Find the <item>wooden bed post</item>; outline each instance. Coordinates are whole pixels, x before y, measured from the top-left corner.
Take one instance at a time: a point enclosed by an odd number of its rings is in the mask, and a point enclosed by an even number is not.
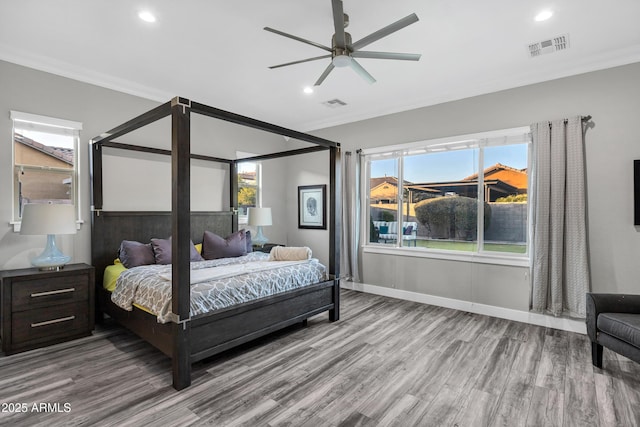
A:
[[[102,153],[102,145],[94,143],[91,139],[90,144],[91,155],[90,156],[90,169],[91,191],[91,206],[93,211],[98,211],[102,209],[103,199]]]
[[[159,324],[156,316],[135,308],[130,312],[124,310],[111,301],[111,292],[100,288],[100,302],[110,316],[172,358],[173,387],[179,391],[191,385],[191,364],[236,346],[329,310],[331,322],[339,319],[340,277],[341,190],[340,183],[340,149],[338,143],[194,102],[186,98],[176,97],[171,100],[116,127],[92,139],[92,201],[94,210],[92,218],[92,261],[98,274],[97,281],[101,284],[105,267],[111,264],[118,246],[123,239],[144,241],[170,231],[172,238],[172,292],[171,311],[178,317],[178,321]],[[330,234],[329,279],[303,287],[198,316],[190,317],[190,260],[191,238],[198,239],[206,229],[225,235],[237,230],[238,214],[228,212],[190,212],[190,158],[229,164],[231,181],[229,187],[231,208],[237,207],[237,159],[232,160],[190,153],[190,116],[191,112],[236,124],[312,143],[313,146],[246,158],[241,161],[257,161],[330,150]],[[103,212],[102,147],[171,156],[172,184],[172,206],[170,216],[165,212]],[[162,149],[121,143],[113,140],[170,115],[172,125],[171,151]],[[191,236],[192,229],[196,236]]]
[[[340,256],[342,207],[341,206],[341,151],[339,145],[330,149],[330,204],[330,229],[329,244],[330,248],[329,265],[329,272],[334,278],[333,296],[334,304],[334,308],[329,311],[329,321],[335,321],[339,320],[340,295]]]
[[[184,389],[191,384],[190,320],[190,169],[190,101],[184,98],[176,97],[171,100],[172,134],[172,279],[172,310],[179,318],[178,323],[173,324],[174,334],[172,358],[173,387],[178,390]]]
[[[238,189],[239,191],[238,182],[238,163],[235,159],[233,162],[229,164],[230,174],[230,210],[234,213],[233,218],[232,224],[234,232],[238,231],[239,226],[238,223],[239,210],[238,209]]]

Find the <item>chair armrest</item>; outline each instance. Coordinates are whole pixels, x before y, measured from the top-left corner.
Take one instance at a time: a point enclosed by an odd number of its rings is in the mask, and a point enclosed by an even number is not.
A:
[[[597,329],[597,318],[600,313],[610,312],[611,313],[631,313],[640,314],[640,295],[630,294],[608,294],[586,293],[586,319],[587,333],[592,341],[596,341]]]

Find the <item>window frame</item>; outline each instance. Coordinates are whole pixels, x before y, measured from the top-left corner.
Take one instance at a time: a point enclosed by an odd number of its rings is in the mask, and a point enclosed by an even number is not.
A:
[[[257,156],[257,154],[237,151],[236,154],[236,158],[238,159],[238,163],[254,163],[256,166],[256,207],[262,207],[262,162],[258,161],[242,161],[243,158],[248,158]],[[248,225],[248,214],[241,215],[238,211],[238,225]],[[238,186],[238,193],[240,189]]]
[[[436,147],[466,144],[468,149],[478,148],[477,166],[478,170],[477,191],[478,207],[483,206],[485,197],[483,189],[484,181],[484,148],[503,145],[527,144],[527,177],[528,183],[527,194],[532,194],[532,145],[530,127],[520,127],[448,137],[367,149],[363,149],[364,163],[362,170],[363,178],[361,182],[361,201],[365,206],[365,214],[361,219],[361,230],[364,237],[362,245],[363,252],[371,253],[417,257],[516,266],[530,266],[532,240],[531,236],[532,226],[532,203],[528,199],[527,208],[526,251],[522,254],[514,254],[506,252],[488,251],[484,249],[484,209],[478,208],[477,248],[473,251],[462,251],[404,246],[402,239],[396,239],[394,244],[370,242],[370,186],[371,160],[390,158],[397,158],[397,205],[396,218],[403,218],[404,157],[416,154],[441,151]],[[505,142],[499,142],[501,138]]]
[[[79,152],[80,148],[80,133],[83,127],[81,122],[22,112],[12,110],[9,117],[12,121],[11,132],[11,159],[12,165],[10,169],[11,178],[12,210],[10,225],[12,225],[15,233],[20,231],[21,221],[19,214],[18,199],[16,177],[17,169],[37,171],[49,171],[55,173],[70,174],[72,179],[72,201],[75,206],[76,226],[79,230],[83,223],[81,216],[81,204],[80,172],[81,164]],[[16,164],[16,158],[15,137],[16,129],[28,127],[39,132],[52,134],[67,134],[74,139],[73,170],[63,168]],[[23,125],[16,125],[16,123],[23,123]]]

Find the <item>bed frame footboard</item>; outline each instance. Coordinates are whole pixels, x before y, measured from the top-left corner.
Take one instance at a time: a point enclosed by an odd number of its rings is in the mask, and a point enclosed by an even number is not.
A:
[[[178,390],[190,386],[191,364],[201,360],[294,324],[304,322],[310,317],[328,311],[330,320],[339,313],[339,304],[335,296],[339,289],[339,280],[329,280],[301,288],[194,317],[190,320],[179,324],[173,323],[159,324],[155,316],[136,307],[131,311],[127,311],[115,305],[110,299],[110,292],[101,288],[99,302],[102,311],[171,358],[173,367],[173,386]]]

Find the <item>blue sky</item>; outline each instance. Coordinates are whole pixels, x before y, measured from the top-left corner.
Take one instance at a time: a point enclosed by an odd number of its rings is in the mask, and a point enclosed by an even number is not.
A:
[[[411,156],[404,157],[404,179],[411,182],[434,182],[459,180],[477,172],[478,150],[460,150]],[[484,149],[484,168],[500,163],[518,169],[522,169],[527,167],[528,144],[488,147]],[[392,176],[397,176],[394,159],[372,161],[371,166],[371,177]]]

